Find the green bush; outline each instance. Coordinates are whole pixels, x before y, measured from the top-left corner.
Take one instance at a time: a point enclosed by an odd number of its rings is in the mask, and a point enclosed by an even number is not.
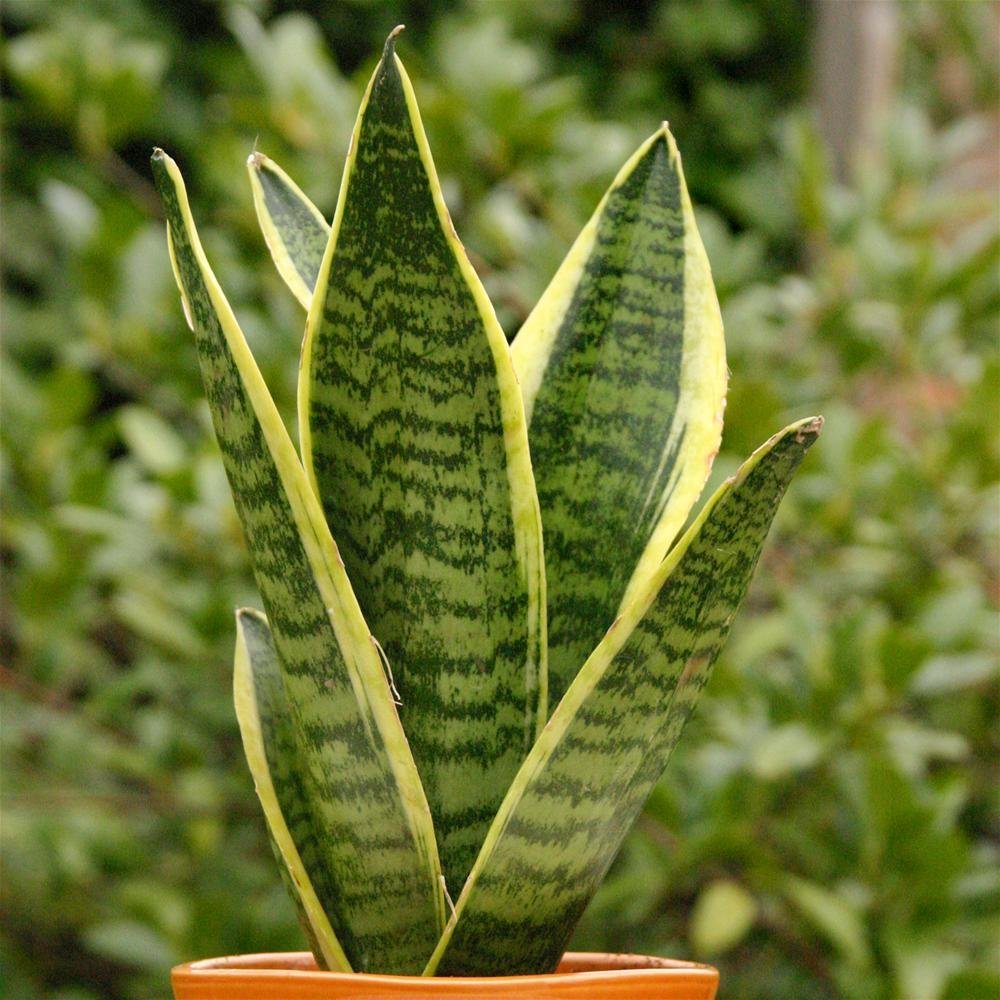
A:
[[[626,152],[664,116],[678,135],[723,302],[733,375],[720,476],[768,430],[806,412],[825,412],[828,428],[781,513],[753,593],[682,748],[578,934],[577,947],[669,953],[716,962],[732,997],[987,998],[997,993],[996,713],[1000,707],[996,642],[998,482],[997,223],[988,129],[996,92],[987,4],[906,4],[902,99],[885,127],[880,160],[844,187],[829,180],[808,113],[808,10],[793,0],[638,3],[627,18],[609,3],[298,4],[151,3],[146,0],[9,0],[4,6],[2,477],[3,913],[0,972],[9,995],[73,998],[162,995],[169,964],[202,955],[304,946],[274,869],[241,753],[231,704],[232,606],[255,602],[246,557],[202,399],[193,347],[181,320],[145,164],[154,143],[179,151],[208,250],[284,414],[291,416],[301,313],[269,266],[240,166],[254,143],[284,164],[328,215],[336,193],[319,180],[337,173],[369,57],[394,22],[408,22],[407,54],[456,223],[512,335]],[[292,51],[294,72],[275,73],[279,53]]]

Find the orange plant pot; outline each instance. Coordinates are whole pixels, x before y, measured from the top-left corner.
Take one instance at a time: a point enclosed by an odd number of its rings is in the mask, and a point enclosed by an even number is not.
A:
[[[587,953],[567,953],[555,974],[502,977],[464,977],[432,978],[318,971],[310,952],[248,955],[204,960],[177,966],[171,976],[175,1000],[412,1000],[471,1000],[509,998],[518,1000],[714,1000],[720,975],[713,967],[646,956]]]

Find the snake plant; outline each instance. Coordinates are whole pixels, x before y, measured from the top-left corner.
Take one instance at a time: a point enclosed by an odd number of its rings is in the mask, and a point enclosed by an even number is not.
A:
[[[297,453],[202,248],[177,164],[159,149],[151,161],[166,213],[169,251],[188,323],[194,331],[208,401],[264,609],[238,611],[234,689],[239,728],[275,851],[321,968],[433,975],[551,972],[682,732],[742,601],[781,495],[821,426],[820,418],[799,420],[764,443],[682,531],[718,450],[727,381],[720,310],[672,134],[662,124],[624,165],[510,347],[448,215],[409,79],[394,50],[394,31],[364,93],[331,225],[280,167],[257,152],[249,160],[250,185],[265,240],[284,280],[307,313],[299,379]]]

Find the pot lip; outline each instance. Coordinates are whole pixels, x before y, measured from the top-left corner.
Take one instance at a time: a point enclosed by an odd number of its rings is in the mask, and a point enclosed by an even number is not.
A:
[[[682,980],[689,983],[714,984],[718,982],[718,969],[704,964],[645,955],[586,952],[567,952],[555,973],[488,977],[428,977],[370,973],[349,973],[324,971],[317,969],[311,952],[280,952],[237,955],[197,960],[176,966],[172,971],[172,979],[220,980],[250,975],[264,979],[292,977],[299,981],[328,982],[344,980],[373,987],[395,985],[407,982],[453,984],[456,988],[503,983],[511,985],[541,983],[554,984],[582,981],[599,982],[626,977],[643,979]]]

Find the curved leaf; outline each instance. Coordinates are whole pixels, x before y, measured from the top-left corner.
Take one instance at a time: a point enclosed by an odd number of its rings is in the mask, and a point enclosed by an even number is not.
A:
[[[774,513],[792,475],[820,430],[821,420],[815,418],[794,424],[763,445],[713,497],[674,549],[622,613],[581,670],[527,758],[499,812],[425,974],[495,975],[548,972],[556,967],[575,924],[607,870],[672,751],[704,685],[746,591]]]
[[[366,92],[352,140],[332,230],[309,315],[300,382],[300,434],[304,455],[367,620],[385,649],[401,697],[400,712],[432,808],[447,883],[461,887],[504,794],[545,718],[544,574],[540,524],[521,398],[504,335],[449,220],[410,84],[390,38]]]
[[[720,442],[727,375],[721,317],[707,258],[697,230],[675,143],[665,123],[625,164],[515,340],[511,350],[530,421],[529,434],[545,534],[548,598],[550,702],[554,706],[619,610],[659,565],[702,489]]]
[[[433,827],[422,788],[374,644],[317,501],[234,316],[210,268],[195,229],[180,171],[169,157],[158,149],[151,162],[168,221],[168,242],[186,313],[193,329],[214,426],[274,638],[293,721],[299,737],[310,801],[326,831],[327,866],[337,894],[321,901],[353,968],[410,973],[423,963],[444,917]]]
[[[331,229],[320,212],[289,176],[273,161],[256,151],[249,158],[247,163],[256,214],[265,240],[279,273],[302,306],[308,311]]]
[[[251,609],[237,611],[237,641],[234,668],[234,702],[245,753],[285,884],[299,911],[300,918],[321,969],[353,971],[326,914],[321,899],[334,900],[337,891],[325,868],[323,831],[316,828],[316,817],[309,802],[298,739],[283,685],[280,665],[265,616]]]

